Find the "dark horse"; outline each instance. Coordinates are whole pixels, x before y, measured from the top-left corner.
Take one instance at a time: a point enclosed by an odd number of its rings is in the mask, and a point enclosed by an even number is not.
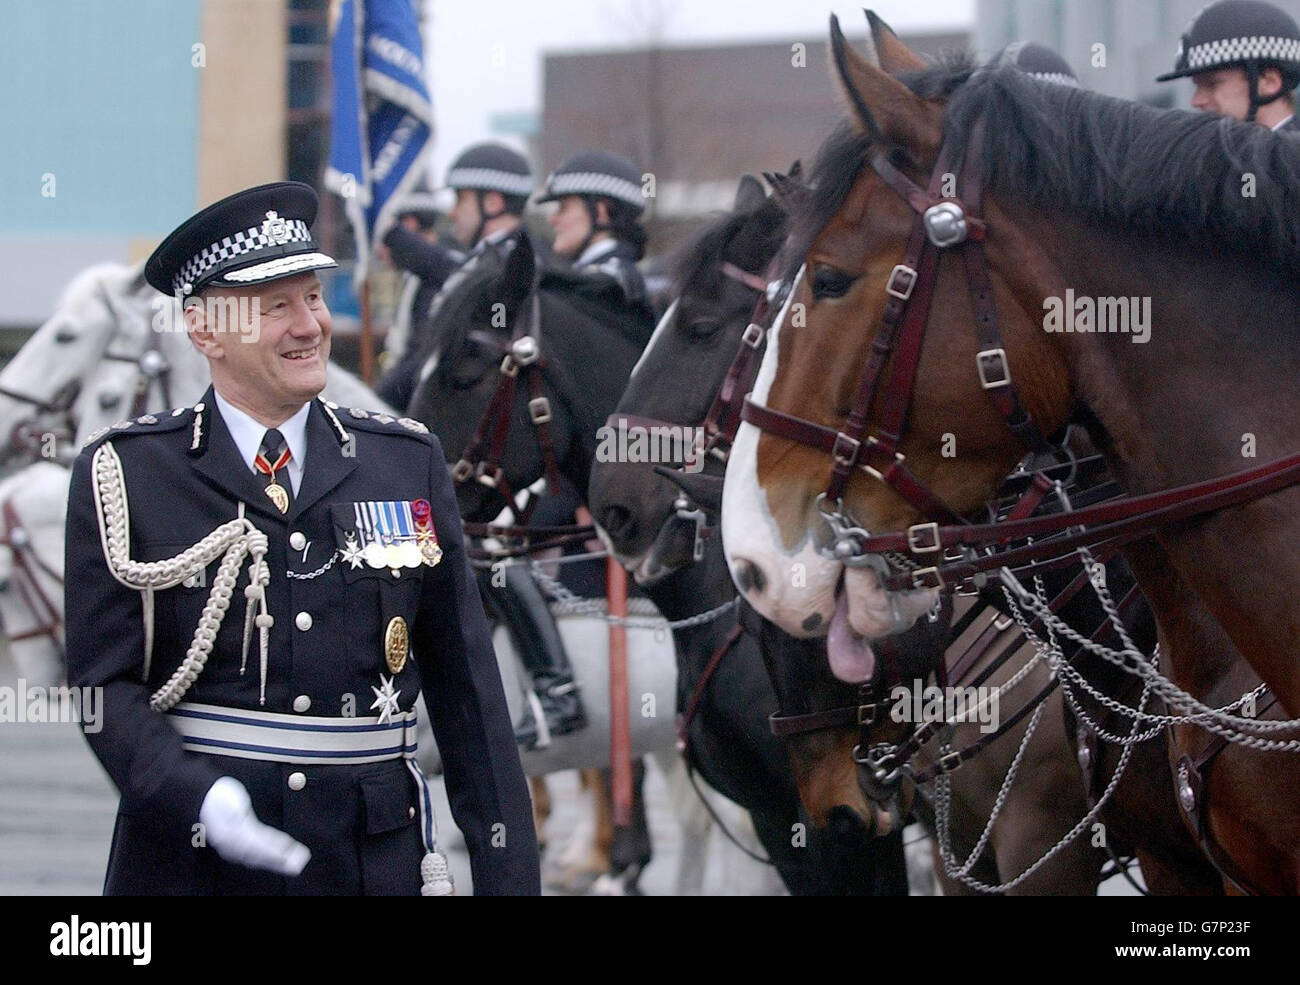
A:
[[[737,637],[708,682],[700,689],[700,666],[682,667],[678,686],[679,708],[694,702],[697,711],[688,727],[689,760],[722,792],[751,811],[763,842],[792,892],[846,895],[896,895],[908,892],[900,829],[880,839],[871,837],[859,814],[846,807],[821,808],[834,797],[806,799],[810,810],[800,811],[800,785],[816,771],[793,771],[785,743],[771,734],[766,716],[778,710],[777,695],[765,677],[757,635],[747,632]],[[610,421],[627,421],[627,414],[651,414],[692,426],[702,422],[721,375],[710,371],[719,365],[725,370],[764,282],[760,276],[784,239],[784,213],[775,199],[768,199],[758,180],[748,176],[741,181],[733,211],[705,230],[677,261],[679,291]],[[650,596],[701,597],[701,604],[714,605],[736,596],[718,540],[705,539],[696,553],[697,513],[677,503],[682,492],[650,465],[600,459],[592,471],[590,507],[615,552]],[[734,616],[712,628],[710,639],[724,639],[737,623]],[[855,789],[852,763],[845,748],[841,781]],[[791,831],[806,830],[808,847],[791,848]],[[734,711],[739,696],[751,712],[740,720]]]
[[[433,366],[419,385],[411,411],[437,431],[450,456],[467,447],[496,389],[504,347],[522,328],[540,338],[541,366],[551,410],[551,439],[559,469],[574,488],[585,491],[599,441],[598,428],[613,409],[647,338],[642,326],[617,326],[618,312],[585,279],[561,272],[536,271],[531,251],[516,246],[502,268],[472,269],[450,287],[435,316]],[[771,742],[765,730],[770,692],[758,662],[728,658],[707,708],[699,716],[692,743],[704,780],[751,812],[756,831],[792,893],[830,892],[841,886],[861,887],[861,877],[831,875],[796,827],[797,812],[788,810],[784,792],[768,785]],[[717,556],[712,567],[651,586],[647,593],[666,616],[673,620],[709,610],[731,596],[723,558]],[[520,387],[501,464],[507,488],[524,489],[546,472],[527,403],[537,397]],[[726,617],[673,632],[678,658],[678,693],[688,692],[734,624],[734,613]],[[502,505],[501,497],[478,481],[461,484],[461,510],[468,519],[489,519]]]
[[[1300,366],[1297,191],[1300,187],[1300,147],[1260,128],[1036,84],[1012,69],[979,71],[967,60],[894,76],[849,49],[835,24],[832,39],[841,84],[859,136],[837,174],[818,186],[796,232],[806,265],[793,295],[802,317],[780,325],[745,417],[764,431],[743,430],[728,469],[727,553],[756,607],[796,633],[837,624],[864,646],[902,623],[951,562],[933,558],[962,537],[979,544],[980,526],[959,536],[953,517],[976,517],[1026,449],[1024,414],[1047,436],[1072,419],[1084,425],[1126,493],[1139,495],[1242,472],[1243,453],[1267,460],[1297,452],[1291,426],[1300,404],[1293,382]],[[1260,678],[1277,701],[1260,719],[1300,713],[1300,624],[1291,601],[1300,585],[1300,560],[1277,548],[1300,523],[1300,490],[1282,485],[1216,510],[1215,503],[1115,535],[1157,618],[1165,674],[1200,702],[1238,707]],[[1204,733],[1189,723],[1173,730],[1180,800],[1243,887],[1294,894],[1300,887],[1300,760],[1292,753],[1231,747],[1203,768]],[[828,518],[860,527],[866,565],[847,569],[809,545],[827,545]],[[947,197],[947,223],[964,214],[970,242],[913,234],[915,218]],[[800,552],[818,560],[799,599],[770,572]],[[935,566],[935,576],[899,578],[888,547],[910,526],[913,541],[900,552]],[[1133,314],[1134,325],[1075,321],[1075,297]],[[1263,732],[1247,711],[1218,725],[1256,743],[1288,739],[1296,733]],[[835,435],[842,478],[832,480],[827,451],[808,443],[818,426]],[[905,326],[897,349],[875,331],[888,311]],[[922,257],[936,243],[934,266],[899,264],[910,236]],[[802,432],[775,422],[778,413],[813,425]],[[901,44],[872,24],[877,49]],[[1068,301],[1067,327],[1044,316]],[[1242,194],[1245,173],[1260,182],[1255,197]],[[960,200],[943,179],[958,171]],[[999,401],[1014,391],[1022,408]],[[991,290],[978,282],[985,262]]]

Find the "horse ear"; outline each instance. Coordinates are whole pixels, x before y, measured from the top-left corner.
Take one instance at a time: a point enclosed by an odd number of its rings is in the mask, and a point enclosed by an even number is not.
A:
[[[777,173],[767,173],[765,176],[773,188],[773,196],[786,214],[792,214],[800,209],[811,189],[800,180],[798,161],[791,171],[787,176]]]
[[[745,173],[740,180],[732,209],[733,213],[748,213],[757,209],[766,200],[766,193],[761,183],[753,176]]]
[[[792,164],[787,174],[788,178],[796,180],[801,179],[802,175],[802,163],[800,159],[796,159]]]
[[[918,70],[926,67],[925,60],[905,45],[888,24],[871,10],[865,11],[870,30],[869,43],[874,49],[876,57],[876,64],[884,71],[895,75],[904,71]]]
[[[940,137],[941,108],[922,99],[848,44],[836,17],[831,15],[831,42],[836,83],[854,121],[871,143],[900,147],[917,161],[927,160],[937,153]]]
[[[506,259],[502,274],[497,283],[493,301],[505,304],[507,323],[513,324],[514,317],[524,302],[534,291],[536,272],[536,260],[530,237],[525,229],[521,227],[516,235],[516,240]]]

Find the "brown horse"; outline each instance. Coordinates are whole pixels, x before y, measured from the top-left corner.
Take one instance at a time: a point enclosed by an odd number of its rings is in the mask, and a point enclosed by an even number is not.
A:
[[[934,559],[965,517],[977,515],[1028,446],[1072,420],[1085,425],[1127,493],[1142,494],[1242,471],[1255,453],[1266,460],[1298,451],[1290,423],[1300,411],[1297,260],[1300,147],[1259,128],[1040,85],[1009,69],[978,71],[965,61],[894,77],[879,66],[917,61],[872,18],[878,64],[851,51],[833,22],[832,39],[841,86],[855,125],[824,153],[796,250],[806,260],[757,382],[731,457],[725,489],[724,536],[734,576],[755,608],[794,634],[829,633],[843,648],[841,665],[873,666],[871,640],[898,630],[931,606],[947,560]],[[1233,500],[1232,508],[1183,513],[1138,543],[1128,527],[1125,552],[1159,622],[1165,673],[1195,697],[1217,707],[1237,701],[1261,678],[1278,699],[1272,718],[1300,713],[1300,620],[1290,602],[1300,584],[1300,557],[1276,549],[1300,523],[1300,491],[1281,483],[1268,496]],[[1300,758],[1231,745],[1195,782],[1179,773],[1185,805],[1208,801],[1205,826],[1235,882],[1269,893],[1300,890]],[[899,572],[896,547],[827,555],[850,521],[864,544],[899,544],[928,570]],[[1175,735],[1174,759],[1197,758],[1205,731],[1181,725]],[[1099,313],[1133,315],[1097,330]],[[876,535],[910,529],[910,540]]]

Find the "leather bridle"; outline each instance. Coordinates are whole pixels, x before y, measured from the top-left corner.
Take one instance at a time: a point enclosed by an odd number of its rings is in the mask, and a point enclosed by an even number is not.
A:
[[[36,618],[35,626],[25,631],[5,634],[11,643],[41,637],[48,637],[61,658],[65,657],[64,642],[64,625],[61,602],[51,599],[42,587],[38,570],[62,586],[64,582],[62,577],[36,554],[31,538],[11,501],[7,498],[0,507],[5,529],[0,538],[0,543],[10,549],[13,560],[13,577],[23,601]]]
[[[455,486],[476,482],[496,492],[516,515],[518,528],[526,528],[538,501],[531,493],[521,507],[505,476],[504,461],[516,396],[522,382],[528,393],[528,413],[542,458],[548,490],[554,492],[562,488],[561,472],[556,454],[551,424],[553,417],[550,399],[545,395],[543,370],[549,365],[542,351],[540,304],[536,285],[529,295],[529,318],[517,318],[508,342],[484,332],[471,332],[470,337],[476,344],[502,352],[497,384],[472,437],[450,472]]]
[[[916,213],[901,263],[894,267],[884,288],[888,298],[847,418],[838,430],[745,399],[741,419],[774,436],[827,452],[831,459],[830,477],[817,505],[835,540],[824,552],[847,566],[875,566],[886,590],[970,588],[985,572],[1061,556],[1087,544],[1117,549],[1163,525],[1250,501],[1300,482],[1300,453],[1240,472],[1145,495],[1120,497],[1088,507],[1042,516],[1017,508],[1005,519],[975,525],[941,500],[909,467],[899,451],[937,280],[939,257],[945,252],[955,252],[963,262],[979,346],[975,366],[981,385],[1010,430],[1033,452],[1055,452],[1019,400],[1002,342],[983,247],[989,231],[982,217],[984,124],[981,117],[972,126],[958,179],[958,198],[940,195],[953,155],[951,137],[944,142],[927,189],[922,189],[893,165],[884,151],[875,148],[867,159],[870,166]],[[888,485],[927,518],[904,531],[873,534],[856,523],[844,508],[843,496],[851,477],[860,471]],[[881,411],[875,433],[868,433],[868,414],[879,396]],[[1033,537],[1035,541],[1012,547],[1011,542]]]

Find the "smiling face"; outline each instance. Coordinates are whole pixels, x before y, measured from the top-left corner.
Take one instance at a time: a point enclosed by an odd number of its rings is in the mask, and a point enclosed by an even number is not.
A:
[[[330,348],[331,318],[317,274],[309,272],[246,288],[220,288],[205,292],[204,297],[186,307],[186,320],[194,344],[209,361],[214,387],[230,402],[268,426],[277,426],[324,389]]]

